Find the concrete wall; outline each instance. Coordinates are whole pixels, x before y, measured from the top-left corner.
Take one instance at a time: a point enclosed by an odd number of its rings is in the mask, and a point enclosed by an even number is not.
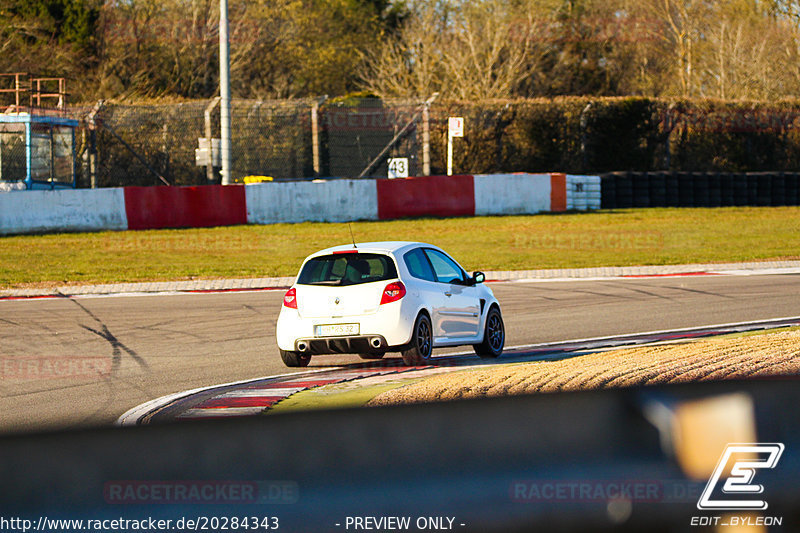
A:
[[[0,234],[67,231],[81,231],[218,226],[244,224],[294,223],[308,221],[338,222],[424,216],[458,216],[507,215],[594,209],[600,208],[600,178],[596,176],[518,173],[514,174],[436,176],[389,180],[350,180],[346,179],[267,183],[249,185],[181,187],[130,187],[114,189],[88,189],[45,191],[19,191],[0,194]]]
[[[516,173],[510,174],[474,175],[475,215],[531,214],[549,211],[551,206],[551,179],[550,174],[537,174]]]
[[[339,179],[330,181],[263,183],[245,186],[247,222],[251,224],[268,224],[272,223],[314,221],[341,222],[359,220],[376,220],[378,216],[378,206],[376,185],[374,180],[353,180]]]
[[[128,228],[123,189],[95,189],[89,190],[72,189],[48,191],[20,191],[0,194],[0,234],[71,231],[121,230]]]

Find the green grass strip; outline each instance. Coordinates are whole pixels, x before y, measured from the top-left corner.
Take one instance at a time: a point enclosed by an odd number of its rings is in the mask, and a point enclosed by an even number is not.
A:
[[[352,228],[357,241],[404,240],[429,242],[447,249],[469,270],[511,270],[751,261],[758,260],[797,259],[800,248],[800,207],[734,207],[728,208],[654,208],[543,215],[403,220],[353,223]],[[8,236],[0,237],[0,287],[55,283],[96,283],[207,278],[294,276],[303,257],[324,247],[350,242],[350,234],[346,223],[302,223],[191,229]]]
[[[401,379],[358,387],[354,387],[349,382],[345,388],[340,384],[333,384],[300,391],[277,403],[269,409],[268,414],[277,414],[296,411],[302,411],[314,409],[332,409],[356,407],[362,407],[373,398],[384,392],[424,380],[428,377]]]

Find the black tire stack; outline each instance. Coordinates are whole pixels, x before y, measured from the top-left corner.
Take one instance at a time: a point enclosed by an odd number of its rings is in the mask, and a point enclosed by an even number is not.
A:
[[[694,207],[709,207],[709,184],[708,175],[704,173],[695,173],[692,180],[694,199]]]
[[[666,207],[670,204],[667,203],[667,176],[665,172],[655,172],[649,174],[649,205],[652,207]]]
[[[783,172],[781,172],[772,177],[771,193],[770,196],[772,206],[779,206],[786,205],[785,177]]]
[[[691,173],[685,172],[680,172],[678,175],[678,183],[679,207],[696,207],[694,195],[693,177]]]
[[[748,205],[748,179],[746,174],[737,173],[733,175],[733,198],[735,206],[744,206]]]
[[[755,206],[759,205],[758,201],[759,197],[759,184],[758,175],[752,174],[746,174],[747,182],[747,202],[745,205],[751,206]]]
[[[638,208],[651,206],[650,199],[650,178],[649,173],[646,172],[634,175],[631,172],[632,194],[632,200],[633,206]]]
[[[799,182],[797,173],[787,173],[785,176],[785,183],[786,205],[800,205],[800,200],[798,197],[798,188]]]
[[[720,205],[723,206],[736,206],[734,196],[734,175],[729,173],[721,173],[719,177]]]
[[[618,176],[616,186],[616,208],[628,208],[633,207],[633,190],[632,173],[624,173]]]
[[[601,209],[613,209],[617,207],[616,200],[616,175],[612,174],[608,174],[601,176]]]
[[[736,206],[787,206],[800,205],[800,173],[792,172],[728,173],[684,172],[655,171],[651,172],[617,172],[601,175],[601,209],[619,209],[635,207],[713,207]]]

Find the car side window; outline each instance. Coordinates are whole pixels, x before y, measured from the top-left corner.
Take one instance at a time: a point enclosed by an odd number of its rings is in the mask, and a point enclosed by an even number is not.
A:
[[[434,274],[429,262],[422,249],[417,248],[404,254],[403,258],[411,276],[420,279],[433,282],[436,281]]]
[[[465,279],[463,270],[451,259],[441,252],[431,249],[426,249],[425,253],[430,260],[432,266],[438,282],[445,283],[463,283]]]

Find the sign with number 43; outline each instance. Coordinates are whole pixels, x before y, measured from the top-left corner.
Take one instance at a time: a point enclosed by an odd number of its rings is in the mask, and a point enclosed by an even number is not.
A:
[[[388,178],[407,178],[409,175],[409,169],[408,158],[388,158]]]

